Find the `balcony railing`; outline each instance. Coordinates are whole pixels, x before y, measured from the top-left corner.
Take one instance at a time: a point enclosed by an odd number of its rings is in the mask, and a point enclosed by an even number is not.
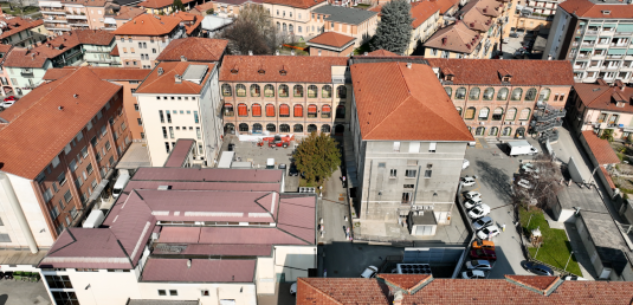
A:
[[[66,14],[67,12],[66,10],[62,9],[49,8],[45,7],[40,7],[40,12],[44,14],[50,13],[53,14]]]
[[[67,17],[67,19],[74,19],[83,20],[87,20],[87,17],[84,15],[73,15],[69,14],[65,17]]]

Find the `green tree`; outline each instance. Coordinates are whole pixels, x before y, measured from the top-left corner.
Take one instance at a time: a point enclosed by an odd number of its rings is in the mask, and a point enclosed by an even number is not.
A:
[[[337,146],[337,142],[332,138],[324,133],[317,136],[315,131],[308,137],[303,139],[295,151],[294,157],[297,168],[299,172],[304,173],[306,179],[308,183],[316,183],[321,186],[325,180],[330,177],[340,164],[341,160],[341,153]]]
[[[382,16],[381,20],[377,26],[376,32],[370,45],[372,50],[384,49],[388,51],[400,54],[404,53],[407,49],[412,33],[412,28],[411,24],[413,20],[410,13],[411,5],[405,0],[394,0],[384,5],[381,11]]]
[[[184,4],[183,6],[182,0],[174,0],[172,6],[172,8],[175,12],[175,10],[184,11],[185,9]]]
[[[601,139],[605,139],[610,142],[612,142],[614,139],[613,134],[613,130],[611,129],[605,129],[604,131],[603,129],[602,135],[600,137]]]

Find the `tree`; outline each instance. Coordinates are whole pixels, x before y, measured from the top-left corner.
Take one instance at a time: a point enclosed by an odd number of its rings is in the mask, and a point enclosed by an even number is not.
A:
[[[334,139],[324,133],[317,136],[315,131],[308,137],[303,139],[295,151],[294,156],[295,163],[299,172],[304,173],[304,177],[308,183],[316,183],[321,186],[325,180],[332,175],[332,174],[340,164],[341,160],[341,154]]]
[[[270,13],[260,5],[254,5],[250,4],[240,11],[240,13],[231,26],[226,28],[219,36],[229,40],[229,50],[234,54],[248,54],[249,50],[256,54],[270,54],[272,49],[276,48],[276,31],[272,26]]]
[[[600,137],[601,139],[605,139],[609,142],[613,142],[614,138],[613,134],[613,130],[611,129],[607,129],[603,130],[602,134]]]
[[[542,209],[550,209],[557,202],[556,195],[563,187],[561,183],[562,179],[562,174],[560,170],[560,166],[553,162],[552,157],[546,154],[542,154],[535,157],[533,161],[528,163],[523,163],[520,171],[515,176],[513,188],[514,189],[513,200],[515,204],[524,206],[535,205]]]
[[[210,15],[214,14],[214,10],[215,9],[211,8],[207,10],[206,13],[206,14]]]
[[[412,28],[411,24],[413,20],[410,13],[411,5],[405,0],[394,0],[384,5],[381,11],[381,20],[378,25],[374,36],[370,46],[372,50],[382,49],[399,54],[406,52],[411,36]]]
[[[183,6],[182,0],[174,0],[172,5],[172,9],[175,11],[177,10],[181,11],[184,11],[185,9],[184,4]]]

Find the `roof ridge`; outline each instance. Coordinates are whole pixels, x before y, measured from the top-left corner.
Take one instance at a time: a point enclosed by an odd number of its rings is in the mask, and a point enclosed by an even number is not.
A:
[[[602,97],[607,94],[609,95],[609,99],[612,97],[615,92],[615,90],[611,90],[611,89],[615,89],[615,87],[612,87],[607,85],[606,90],[605,90],[599,94],[589,102],[588,106],[590,106],[594,104],[594,103],[598,104],[599,103],[598,100],[601,96]]]
[[[320,289],[316,287],[303,278],[298,278],[298,281],[302,281],[303,282],[307,285],[311,287],[311,288],[327,298],[337,304],[343,305],[343,303],[336,299],[331,296],[332,295],[327,294]]]
[[[406,101],[410,99],[410,98],[414,98],[411,93],[411,91],[405,77],[401,67],[400,62],[389,62],[393,64],[395,64],[397,68],[398,67],[400,74],[400,75],[404,81],[407,92],[408,90],[407,98],[401,101],[399,105],[389,112],[378,124],[374,125],[372,129],[367,132],[366,137],[368,137],[375,129],[381,125],[390,117],[401,107],[406,103]]]
[[[274,228],[293,237],[306,243],[310,245],[315,244],[314,242],[311,242],[304,239],[281,228],[279,228],[279,223],[277,223],[277,224]],[[292,225],[285,224],[281,224],[284,225],[290,226]],[[293,225],[292,227],[294,227]]]

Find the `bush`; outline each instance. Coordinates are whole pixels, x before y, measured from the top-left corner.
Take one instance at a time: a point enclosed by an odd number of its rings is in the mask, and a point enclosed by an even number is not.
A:
[[[214,9],[212,8],[208,10],[207,9],[206,14],[210,15],[213,14],[214,14]]]
[[[602,134],[600,137],[601,139],[605,139],[609,142],[613,142],[614,139],[613,134],[613,130],[611,129],[607,129],[603,130]]]

